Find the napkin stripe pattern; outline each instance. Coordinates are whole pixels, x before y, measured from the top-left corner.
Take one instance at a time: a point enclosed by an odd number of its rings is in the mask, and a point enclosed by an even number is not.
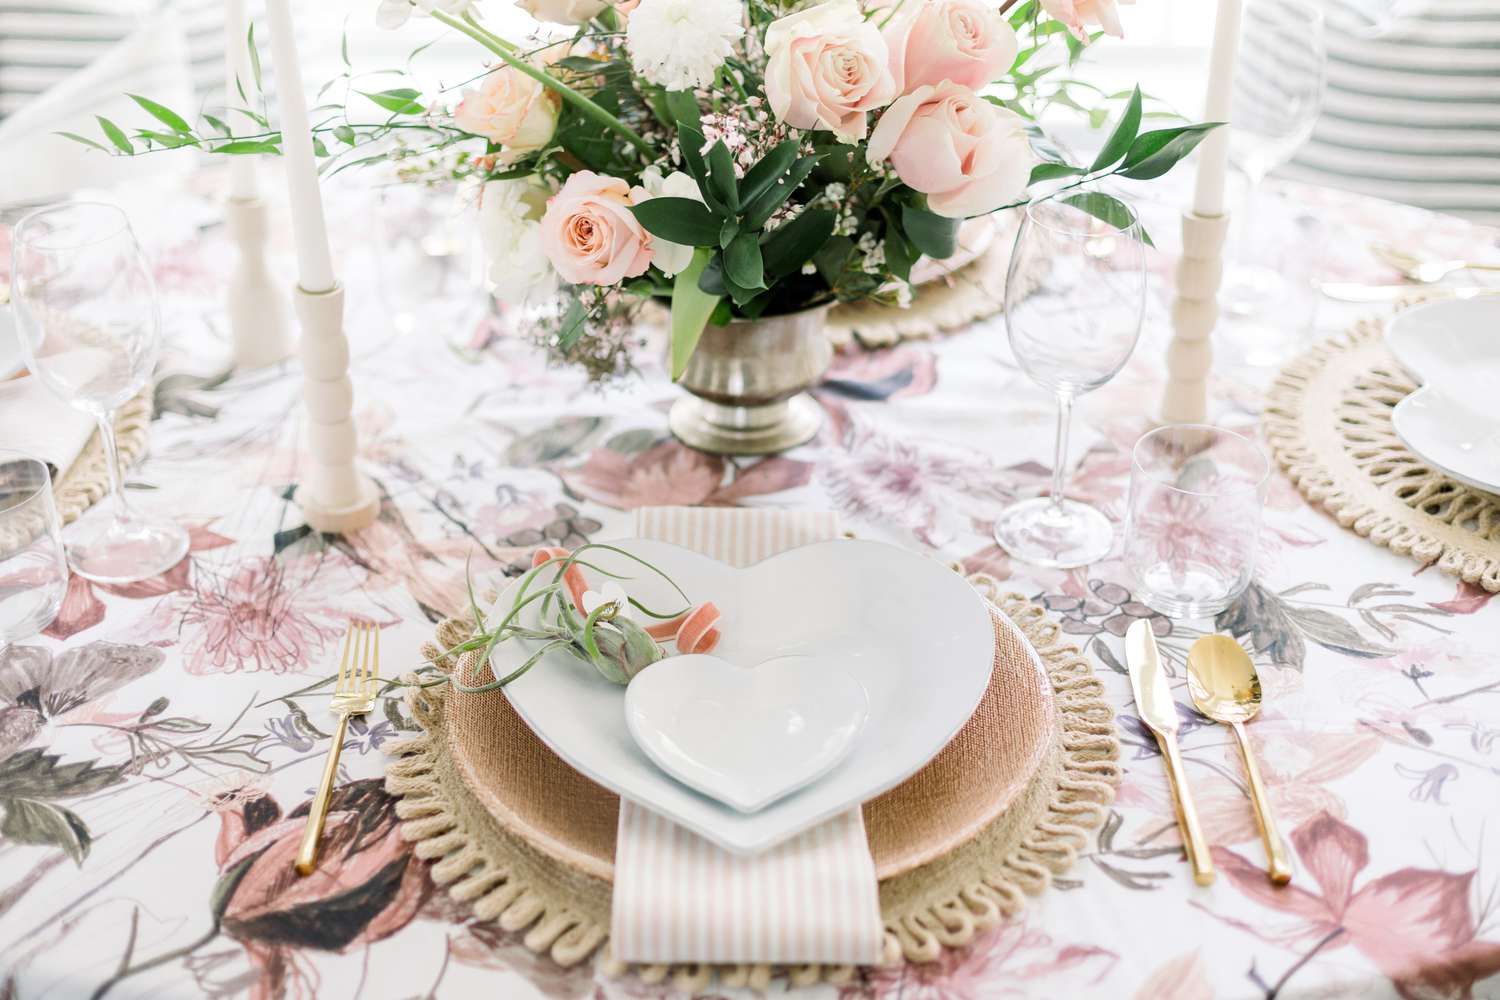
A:
[[[732,854],[642,806],[622,800],[618,829],[611,931],[613,955],[620,961],[649,964],[679,963],[874,964],[881,958],[884,937],[875,873],[860,809],[854,808],[767,851],[747,858]],[[838,536],[838,516],[831,512],[794,512],[748,509],[646,508],[637,511],[637,534],[679,544],[734,565],[749,565],[785,549]]]

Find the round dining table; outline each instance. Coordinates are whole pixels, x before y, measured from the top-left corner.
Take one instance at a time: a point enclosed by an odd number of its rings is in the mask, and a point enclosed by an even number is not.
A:
[[[814,442],[773,458],[741,459],[697,453],[670,437],[666,412],[677,395],[651,345],[638,352],[639,372],[602,388],[547,360],[523,318],[492,305],[474,257],[473,215],[451,193],[371,185],[353,171],[326,184],[330,229],[346,302],[360,464],[382,494],[378,521],[348,537],[312,531],[292,497],[307,465],[299,362],[234,371],[223,296],[234,255],[222,222],[219,174],[207,168],[167,194],[136,190],[126,201],[154,263],[165,334],[147,455],[124,476],[135,505],[174,518],[191,533],[190,555],[164,575],[117,586],[72,577],[61,612],[44,633],[0,650],[0,997],[461,998],[647,1000],[675,996],[669,985],[607,976],[596,961],[565,969],[445,895],[404,840],[383,777],[388,748],[417,728],[399,695],[349,726],[328,826],[347,838],[340,864],[300,879],[291,867],[333,728],[327,683],[352,620],[380,626],[383,677],[416,669],[439,621],[468,607],[468,589],[520,571],[537,548],[628,536],[634,508],[655,504],[834,509],[847,530],[981,572],[1046,607],[1092,661],[1116,708],[1123,777],[1108,816],[1070,868],[1013,918],[931,964],[862,969],[849,981],[794,990],[808,1000],[992,1000],[1003,997],[1205,1000],[1500,997],[1500,608],[1489,593],[1355,535],[1273,472],[1253,583],[1218,621],[1167,620],[1136,600],[1118,549],[1133,443],[1149,426],[1164,380],[1182,179],[1137,193],[1156,244],[1143,334],[1131,362],[1110,384],[1080,400],[1070,460],[1069,493],[1098,506],[1117,524],[1116,554],[1083,570],[1046,570],[1012,561],[991,539],[992,521],[1007,504],[1048,489],[1055,402],[1015,365],[999,315],[956,333],[839,353],[816,395],[826,419]],[[1401,277],[1369,252],[1375,241],[1453,259],[1500,255],[1496,231],[1459,219],[1329,190],[1277,184],[1259,202],[1256,237],[1280,259],[1306,313],[1283,324],[1294,349],[1395,310],[1395,303],[1341,304],[1317,293],[1320,282],[1396,285]],[[1255,651],[1264,708],[1248,729],[1295,867],[1290,887],[1270,886],[1237,748],[1229,732],[1191,709],[1183,662],[1193,639],[1231,630]],[[1122,637],[1139,618],[1152,618],[1176,698],[1184,758],[1220,877],[1196,887],[1183,854],[1159,749],[1133,708]],[[1274,365],[1249,365],[1226,348],[1208,384],[1212,420],[1254,435]],[[271,250],[276,271],[291,285],[291,242],[282,218]]]

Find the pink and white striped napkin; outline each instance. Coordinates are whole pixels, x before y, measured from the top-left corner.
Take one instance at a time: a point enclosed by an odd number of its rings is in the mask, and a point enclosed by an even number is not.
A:
[[[873,964],[880,960],[884,939],[875,872],[859,807],[853,809],[763,853],[748,857],[734,855],[636,803],[622,800],[618,828],[611,930],[613,956],[620,961],[648,964],[686,963]],[[798,512],[749,509],[656,507],[637,510],[636,534],[683,545],[735,566],[749,565],[786,549],[838,536],[838,518],[833,512]]]

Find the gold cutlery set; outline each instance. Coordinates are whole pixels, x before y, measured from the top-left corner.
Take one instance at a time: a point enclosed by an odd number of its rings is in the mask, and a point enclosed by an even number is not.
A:
[[[1244,727],[1258,712],[1261,699],[1261,686],[1250,657],[1236,641],[1225,635],[1209,635],[1199,639],[1190,650],[1188,661],[1189,693],[1200,714],[1232,728],[1242,752],[1253,806],[1268,858],[1267,877],[1280,886],[1291,881],[1291,868],[1271,814],[1269,800]],[[1176,738],[1179,725],[1176,706],[1149,621],[1135,620],[1126,634],[1127,665],[1139,717],[1155,733],[1163,755],[1180,828],[1195,882],[1205,886],[1215,879],[1212,858],[1192,799]]]
[[[1500,262],[1446,259],[1405,251],[1383,243],[1375,243],[1370,246],[1372,254],[1400,273],[1406,284],[1366,284],[1350,282],[1325,282],[1319,287],[1326,296],[1339,301],[1359,303],[1394,302],[1411,293],[1415,286],[1433,285],[1450,275],[1463,271],[1500,271]],[[1474,296],[1500,293],[1500,286],[1466,286],[1435,289],[1437,295],[1466,299]]]

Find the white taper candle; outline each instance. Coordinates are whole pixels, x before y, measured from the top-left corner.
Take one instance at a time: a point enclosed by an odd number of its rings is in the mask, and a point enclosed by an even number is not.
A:
[[[240,95],[241,86],[249,95],[252,85],[248,43],[248,21],[246,0],[225,0],[225,109],[241,107],[246,103]],[[259,196],[255,157],[250,155],[229,155],[229,197],[239,200],[253,200]],[[236,129],[248,120],[242,117],[226,114],[225,122]]]
[[[311,124],[308,115],[288,0],[267,0],[267,11],[280,111],[283,153],[289,196],[289,205],[297,252],[299,284],[305,291],[316,293],[333,290],[335,282],[312,142]]]
[[[1233,85],[1241,23],[1242,0],[1218,0],[1203,120],[1230,122]],[[1224,213],[1226,176],[1228,168],[1230,125],[1210,132],[1201,144],[1192,211],[1201,216],[1216,216]]]

